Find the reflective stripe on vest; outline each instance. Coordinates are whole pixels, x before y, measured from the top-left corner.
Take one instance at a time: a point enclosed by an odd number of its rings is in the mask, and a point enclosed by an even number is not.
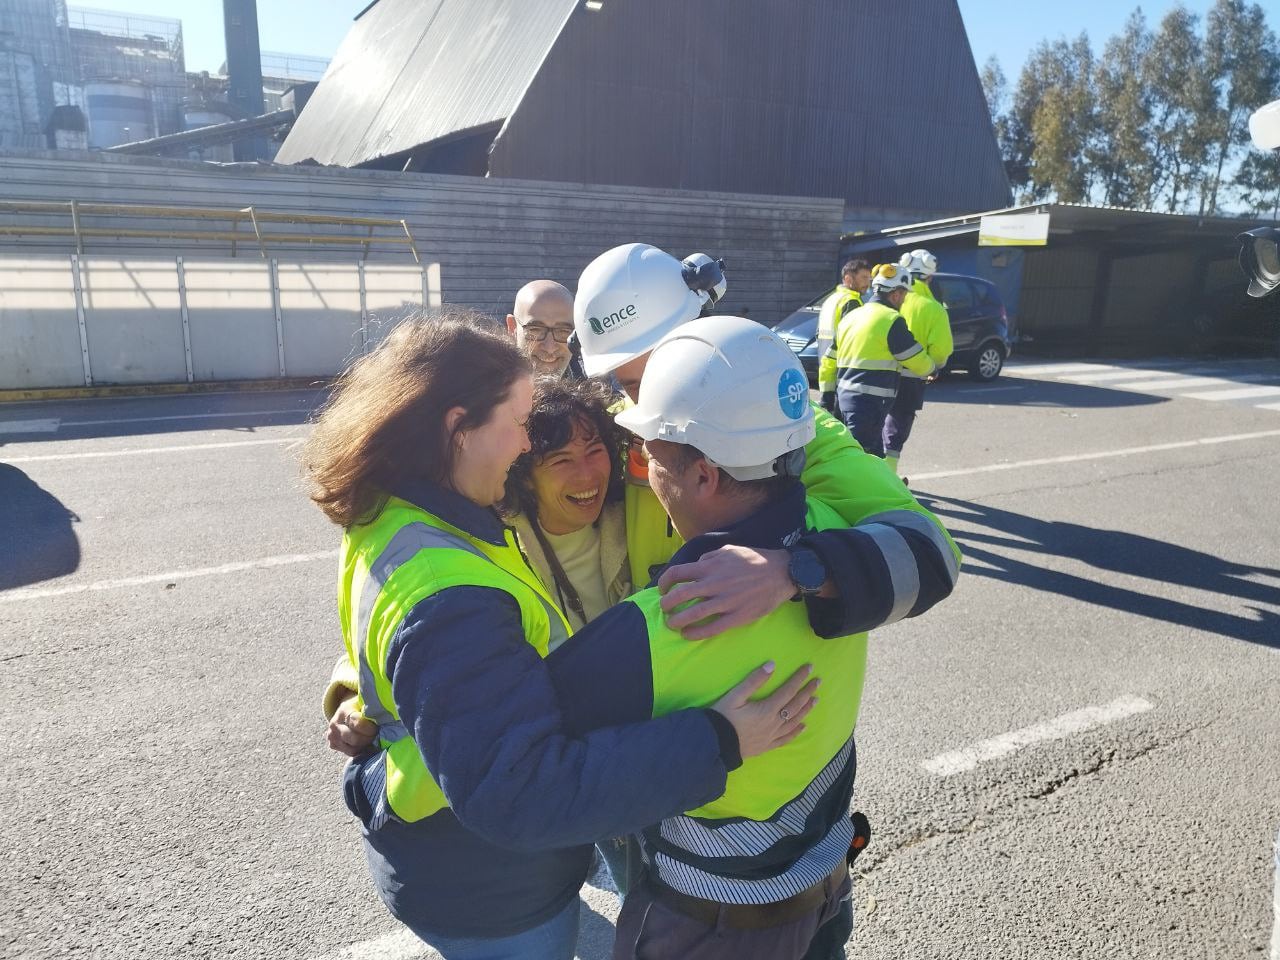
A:
[[[836,358],[838,368],[897,369],[896,362],[890,368],[881,365],[896,360],[888,345],[889,329],[901,315],[888,305],[877,301],[873,301],[847,314],[836,335]]]
[[[359,693],[365,714],[380,724],[379,741],[383,754],[385,805],[379,802],[378,792],[365,784],[366,797],[375,808],[375,828],[393,812],[403,821],[417,821],[448,807],[446,798],[427,769],[417,745],[389,698],[390,687],[385,660],[398,625],[415,605],[449,587],[467,585],[503,590],[517,602],[526,639],[544,657],[550,644],[562,642],[570,633],[565,619],[528,566],[510,530],[506,530],[503,546],[492,545],[435,524],[441,521],[426,512],[393,498],[373,523],[348,530],[343,549],[344,582],[348,605],[355,600],[355,610],[344,604],[344,630],[359,672]],[[361,582],[362,550],[367,550],[388,534],[388,526],[397,526],[369,564]],[[399,570],[399,585],[387,590]]]
[[[899,376],[895,360],[895,367],[891,369],[862,369],[840,368],[838,372],[838,381],[837,388],[839,393],[857,393],[890,398],[897,397]]]
[[[356,631],[360,693],[364,702],[364,715],[379,725],[381,741],[388,745],[409,736],[409,732],[396,715],[394,710],[383,703],[377,687],[374,673],[368,662],[368,631],[374,605],[383,587],[395,571],[422,550],[432,548],[459,549],[483,557],[479,550],[462,538],[422,522],[410,524],[398,530],[370,567],[368,576],[362,586],[357,608]]]

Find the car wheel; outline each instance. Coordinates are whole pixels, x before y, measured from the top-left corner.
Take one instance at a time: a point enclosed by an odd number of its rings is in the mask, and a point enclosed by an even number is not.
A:
[[[982,345],[976,353],[970,369],[970,377],[980,382],[990,382],[997,378],[1002,369],[1005,356],[1005,349],[996,341],[991,341]]]

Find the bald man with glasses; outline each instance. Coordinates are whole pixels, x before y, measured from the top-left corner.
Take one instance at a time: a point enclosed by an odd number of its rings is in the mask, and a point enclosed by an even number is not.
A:
[[[506,316],[507,328],[520,350],[530,358],[537,375],[563,376],[572,358],[568,342],[573,330],[573,296],[567,288],[556,282],[544,279],[532,281],[521,288],[516,297],[512,313]]]

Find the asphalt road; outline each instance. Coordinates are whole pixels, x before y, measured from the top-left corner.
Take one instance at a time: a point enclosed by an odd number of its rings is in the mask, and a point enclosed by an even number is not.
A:
[[[877,832],[854,889],[858,924],[848,955],[863,958],[1217,958],[1262,956],[1270,931],[1272,842],[1280,821],[1280,457],[1280,363],[1149,364],[1145,368],[1019,367],[989,387],[954,379],[935,386],[903,462],[914,490],[945,518],[968,558],[957,593],[928,615],[875,633],[860,724],[858,800]],[[8,760],[0,794],[0,957],[412,958],[429,956],[387,916],[368,884],[356,831],[336,791],[340,762],[323,746],[319,694],[340,645],[334,603],[335,531],[304,498],[293,448],[316,393],[270,393],[0,406],[0,743]],[[587,886],[580,953],[584,960],[607,958],[616,897]]]

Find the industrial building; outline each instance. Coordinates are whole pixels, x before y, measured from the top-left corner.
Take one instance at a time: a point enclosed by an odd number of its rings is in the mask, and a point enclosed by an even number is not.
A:
[[[298,83],[314,83],[322,76],[328,61],[281,53],[257,52],[255,4],[240,2],[241,14],[233,3],[234,30],[253,30],[251,49],[238,49],[234,56],[254,61],[249,82],[233,92],[228,66],[216,74],[186,72],[181,20],[66,6],[65,0],[0,0],[0,149],[100,150],[281,110],[286,93]],[[184,145],[168,155],[223,161],[234,159],[231,143],[215,145]],[[270,159],[277,144],[263,141],[254,151],[254,158]]]
[[[333,63],[276,157],[282,162],[660,188],[843,198],[848,228],[910,221],[1007,205],[1010,191],[956,0],[780,2],[776,0],[501,0],[376,0],[358,16]]]

